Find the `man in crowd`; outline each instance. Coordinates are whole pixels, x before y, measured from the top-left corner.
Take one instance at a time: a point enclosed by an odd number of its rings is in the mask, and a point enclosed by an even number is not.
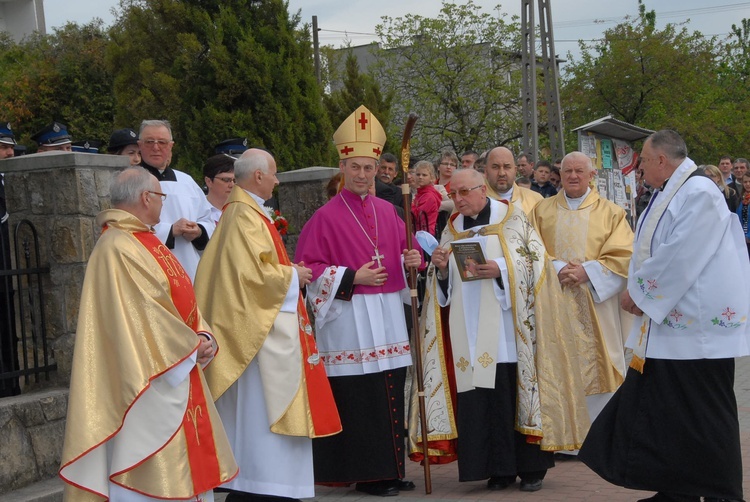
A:
[[[377,197],[390,202],[397,207],[403,207],[403,196],[400,187],[394,184],[398,171],[398,161],[395,155],[387,152],[380,156],[378,171],[375,181],[375,192]]]
[[[743,177],[746,172],[750,169],[750,161],[745,158],[737,158],[733,165],[732,174],[734,179],[735,185],[735,189],[740,197],[741,199],[744,194],[744,188],[742,182]]]
[[[313,440],[316,481],[326,483],[357,483],[357,490],[374,495],[397,495],[400,490],[414,489],[414,484],[404,480],[404,392],[406,369],[412,362],[401,294],[405,287],[404,269],[421,265],[421,251],[418,247],[407,252],[405,226],[390,204],[367,194],[377,172],[378,156],[386,139],[385,132],[375,116],[365,106],[361,106],[343,122],[334,135],[344,181],[343,190],[315,213],[302,230],[297,247],[296,259],[312,269],[312,281],[308,288],[308,299],[315,313],[317,339],[341,418],[343,432],[339,435]]]
[[[18,370],[17,340],[15,330],[15,320],[14,293],[12,281],[10,276],[0,278],[0,373]],[[10,236],[4,182],[4,176],[0,173],[0,232],[2,232],[0,239],[0,270],[11,270]],[[14,157],[15,136],[9,122],[0,121],[0,160]],[[0,380],[0,397],[10,396],[20,394],[18,376]]]
[[[508,201],[528,215],[536,204],[543,199],[541,195],[527,188],[519,187],[516,183],[517,168],[514,159],[513,153],[505,147],[495,147],[487,155],[487,161],[485,167],[485,173],[487,188],[487,194],[491,199]]]
[[[632,489],[657,491],[648,501],[741,500],[743,475],[737,405],[733,389],[736,357],[749,355],[750,282],[741,279],[750,277],[750,267],[738,218],[729,212],[723,196],[710,179],[695,175],[696,165],[688,156],[684,140],[675,131],[663,130],[652,134],[643,145],[641,163],[645,180],[656,189],[637,226],[626,291],[621,296],[621,307],[637,316],[627,346],[634,351],[626,379],[594,423],[578,457],[607,481]]]
[[[735,181],[732,175],[732,160],[730,156],[726,155],[721,157],[718,166],[719,170],[724,178],[726,184],[729,185]],[[734,185],[730,187],[735,188]]]
[[[479,157],[478,153],[472,150],[468,150],[461,155],[461,168],[466,169],[474,168],[475,163]]]
[[[439,248],[432,255],[438,286],[434,297],[441,306],[450,306],[450,338],[457,393],[457,429],[459,481],[487,480],[489,490],[505,489],[520,477],[522,492],[540,490],[547,469],[554,466],[552,451],[579,447],[589,426],[580,374],[575,370],[577,359],[574,339],[556,329],[571,322],[561,300],[560,285],[550,279],[554,273],[543,246],[524,213],[513,206],[487,197],[483,176],[474,170],[460,170],[453,176],[451,194],[458,210],[451,218]],[[465,265],[467,255],[478,263],[468,274]],[[426,360],[424,368],[445,367],[440,361]],[[448,378],[436,372],[430,379],[442,378],[445,383]]]
[[[68,152],[72,151],[72,140],[65,124],[55,121],[50,124],[32,136],[30,138],[38,144],[38,148],[37,152],[40,153],[51,151],[61,151]]]
[[[112,184],[110,192],[113,209],[101,212],[95,221],[104,229],[88,261],[79,310],[60,477],[65,481],[65,500],[128,500],[151,501],[164,499],[187,500],[213,500],[211,490],[237,475],[237,465],[200,367],[209,363],[217,348],[198,309],[191,281],[174,256],[155,236],[152,227],[158,223],[164,196],[156,179],[140,167],[125,169]]]
[[[335,434],[341,429],[325,371],[318,355],[300,292],[309,282],[312,271],[303,265],[289,262],[281,237],[263,206],[277,184],[275,160],[269,152],[249,148],[235,163],[233,176],[238,180],[227,202],[225,213],[200,262],[196,279],[196,291],[200,307],[213,327],[219,344],[228,349],[221,352],[207,371],[206,376],[240,467],[240,474],[223,488],[232,490],[227,501],[268,500],[269,496],[294,499],[314,497],[312,442],[310,438]]]
[[[632,323],[632,315],[620,308],[619,293],[625,289],[629,264],[632,251],[633,235],[624,210],[601,196],[589,186],[596,172],[589,157],[580,152],[571,152],[563,158],[561,171],[562,189],[556,196],[543,200],[532,211],[529,217],[538,232],[553,263],[565,297],[569,302],[574,322],[578,323],[576,343],[578,348],[579,366],[586,391],[588,407],[592,420],[623,381],[625,373],[624,344]]]
[[[10,122],[0,121],[0,160],[13,157],[14,155],[14,147],[16,144],[15,137]]]
[[[534,178],[532,182],[531,189],[540,194],[544,198],[548,198],[557,194],[557,190],[550,181],[552,166],[548,161],[540,160],[536,165],[534,169]]]
[[[138,143],[141,151],[142,159],[141,165],[154,175],[161,183],[161,191],[168,195],[162,212],[161,221],[155,228],[157,237],[173,252],[193,281],[201,253],[206,246],[215,226],[211,213],[211,208],[201,189],[189,175],[169,167],[172,155],[173,140],[170,123],[165,120],[144,120],[141,124]]]
[[[529,179],[533,181],[534,177],[534,162],[532,157],[529,154],[523,153],[516,158],[516,164],[517,162],[519,176],[527,177]]]

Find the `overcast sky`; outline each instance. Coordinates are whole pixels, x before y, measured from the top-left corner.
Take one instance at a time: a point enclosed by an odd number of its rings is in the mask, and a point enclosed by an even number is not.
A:
[[[291,12],[301,10],[302,22],[310,23],[313,15],[318,17],[320,44],[340,47],[348,39],[354,45],[366,44],[377,40],[374,31],[382,16],[400,17],[410,13],[432,18],[438,14],[441,4],[438,0],[351,0],[347,2],[340,0],[289,0]],[[562,58],[570,51],[577,52],[577,39],[591,40],[601,36],[603,31],[622,21],[626,15],[636,16],[638,9],[637,0],[550,0],[552,11],[556,51]],[[688,27],[704,34],[725,36],[729,33],[732,24],[739,24],[742,18],[750,18],[750,2],[742,2],[735,0],[646,0],[646,8],[656,10],[658,26],[662,26],[667,22],[678,23],[690,20]],[[44,0],[47,31],[71,21],[83,24],[97,17],[109,24],[115,19],[111,9],[118,8],[119,0]],[[501,2],[501,11],[511,15],[520,15],[521,0]],[[495,0],[475,0],[475,4],[490,12],[499,3]]]

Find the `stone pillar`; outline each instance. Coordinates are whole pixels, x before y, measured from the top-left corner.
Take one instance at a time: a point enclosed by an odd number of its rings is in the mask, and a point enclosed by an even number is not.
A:
[[[100,211],[109,207],[109,186],[115,174],[129,165],[128,157],[64,152],[50,152],[0,161],[0,169],[4,174],[12,246],[14,229],[17,223],[24,219],[30,221],[36,229],[39,237],[41,265],[50,267],[50,274],[43,279],[46,334],[52,361],[57,362],[57,371],[50,385],[66,386],[69,382],[79,302],[86,264],[100,231],[94,224],[95,217]]]
[[[308,221],[315,211],[327,202],[325,190],[327,184],[334,175],[339,172],[339,168],[323,167],[310,167],[276,174],[280,182],[278,191],[279,201],[279,207],[282,214],[289,222],[289,230],[286,240],[287,251],[291,259],[293,259],[297,241],[303,226]]]

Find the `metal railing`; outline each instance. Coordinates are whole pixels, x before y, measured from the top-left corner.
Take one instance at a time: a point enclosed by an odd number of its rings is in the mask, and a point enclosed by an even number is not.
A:
[[[56,369],[56,363],[50,361],[50,349],[47,341],[44,308],[44,295],[43,278],[50,273],[49,267],[42,267],[41,262],[37,230],[29,220],[23,220],[15,225],[13,235],[15,269],[10,262],[10,245],[5,228],[0,231],[0,310],[0,391],[0,397],[19,394],[21,389],[20,380],[24,387],[50,380],[50,373]]]

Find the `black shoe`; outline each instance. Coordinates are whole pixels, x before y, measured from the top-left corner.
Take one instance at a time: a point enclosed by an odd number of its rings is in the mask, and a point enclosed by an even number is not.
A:
[[[515,476],[510,477],[508,476],[493,476],[488,480],[487,485],[487,489],[494,491],[502,490],[506,488],[515,482]]]
[[[400,491],[411,491],[415,490],[416,486],[414,482],[408,480],[398,479],[396,479],[394,484],[396,488]]]
[[[399,489],[390,481],[378,481],[374,482],[363,482],[357,483],[355,489],[360,492],[375,496],[387,497],[392,496],[397,496],[399,493]]]
[[[532,492],[539,491],[542,487],[543,483],[543,479],[522,479],[520,485],[520,490],[526,492]]]

